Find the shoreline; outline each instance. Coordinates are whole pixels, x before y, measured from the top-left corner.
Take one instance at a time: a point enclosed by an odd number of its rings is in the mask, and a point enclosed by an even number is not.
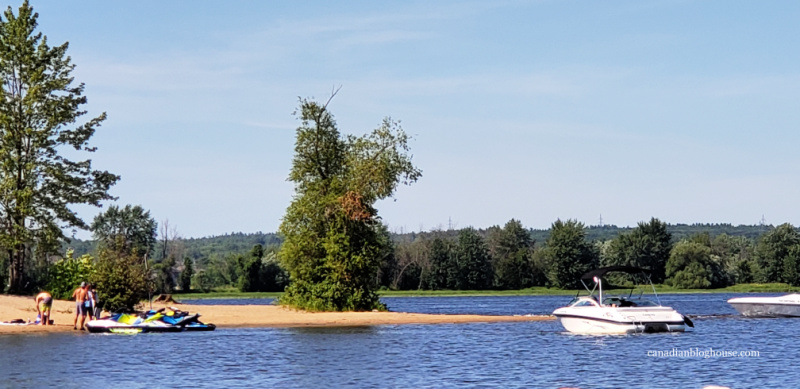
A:
[[[422,324],[440,324],[541,321],[554,320],[553,316],[510,316],[430,314],[395,312],[306,312],[275,305],[210,305],[166,304],[153,302],[153,309],[171,306],[193,313],[200,313],[202,322],[215,324],[219,328],[286,328],[309,327],[335,327]],[[55,299],[52,308],[52,318],[55,324],[50,326],[34,325],[0,325],[0,334],[20,333],[85,332],[73,329],[72,324],[74,319],[75,302]],[[0,300],[0,322],[20,319],[32,321],[37,317],[33,297],[1,295]]]
[[[532,289],[492,291],[456,291],[448,290],[426,291],[378,291],[380,298],[411,297],[479,297],[508,296],[569,296],[574,295],[578,292],[586,292],[582,290],[570,290],[550,289],[542,287],[530,288]],[[754,293],[795,293],[800,292],[800,288],[794,287],[784,284],[741,284],[724,288],[710,289],[676,289],[659,284],[655,287],[659,295],[670,294],[705,294]],[[267,298],[277,298],[282,292],[262,292],[214,291],[206,293],[193,292],[189,293],[176,293],[171,295],[178,300],[246,299]]]

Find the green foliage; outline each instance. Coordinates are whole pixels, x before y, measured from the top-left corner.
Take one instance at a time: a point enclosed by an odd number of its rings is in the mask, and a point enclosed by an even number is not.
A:
[[[547,240],[543,253],[547,268],[547,276],[550,286],[563,289],[579,289],[581,276],[597,266],[598,254],[594,246],[585,240],[584,224],[571,220],[564,221],[558,220],[552,224],[550,236]]]
[[[724,285],[721,275],[721,269],[717,263],[713,260],[711,249],[706,245],[688,240],[684,240],[675,245],[666,266],[667,283],[675,288],[696,289],[716,288]]]
[[[794,265],[797,261],[795,256],[799,249],[800,243],[800,233],[791,225],[786,223],[764,234],[758,242],[755,254],[755,260],[758,267],[758,270],[755,276],[755,281],[763,283],[774,282],[785,282],[793,285],[798,283],[797,274],[793,269]],[[788,265],[785,263],[789,261]]]
[[[283,291],[288,283],[288,275],[280,265],[275,251],[265,252],[261,245],[255,245],[248,256],[240,256],[239,261],[241,272],[241,276],[239,279],[239,289],[243,292],[274,292]]]
[[[662,283],[665,278],[665,266],[671,252],[671,235],[667,230],[667,225],[653,217],[649,223],[640,222],[637,227],[627,233],[620,235],[612,241],[607,253],[605,265],[624,265],[644,268],[651,270],[651,280],[655,283]]]
[[[96,271],[91,282],[94,284],[103,297],[100,302],[103,309],[113,312],[130,312],[143,300],[148,299],[149,291],[153,287],[149,271],[145,269],[144,259],[139,257],[135,253],[117,252],[107,249],[100,249],[96,263]]]
[[[437,290],[446,289],[450,288],[448,273],[448,267],[451,262],[451,250],[447,241],[440,237],[436,237],[430,242],[429,251],[429,270],[425,278],[424,289]]]
[[[400,182],[407,184],[414,182],[422,175],[412,164],[408,153],[408,137],[396,122],[386,119],[380,127],[365,136],[342,138],[326,105],[302,99],[299,114],[302,124],[297,130],[295,153],[289,179],[295,183],[296,194],[281,224],[280,231],[285,238],[279,256],[282,264],[290,275],[291,281],[280,301],[284,304],[303,309],[332,311],[384,309],[376,294],[379,269],[383,258],[385,243],[381,237],[380,220],[373,205],[376,201],[391,196]]]
[[[89,227],[73,210],[74,204],[87,204],[99,206],[101,201],[114,199],[108,193],[109,188],[117,182],[120,177],[105,171],[93,170],[89,159],[73,161],[67,158],[96,150],[89,145],[89,140],[106,117],[105,113],[80,125],[81,117],[88,112],[80,107],[86,103],[83,85],[72,85],[74,65],[66,54],[68,43],[52,47],[41,33],[36,33],[38,16],[25,0],[15,16],[10,6],[0,20],[0,78],[4,81],[0,87],[0,185],[0,206],[4,222],[0,228],[0,248],[10,253],[10,292],[23,292],[26,287],[28,255],[37,251],[43,259],[45,254],[57,252],[64,229]]]
[[[266,255],[262,260],[261,278],[262,282],[262,286],[261,291],[266,292],[283,292],[289,283],[289,276],[285,269],[280,264],[277,254],[278,253],[272,252]]]
[[[157,293],[162,293],[169,294],[173,292],[177,284],[175,280],[175,269],[176,261],[173,256],[169,256],[160,262],[151,261],[152,271],[153,272],[154,290]]]
[[[512,219],[502,229],[496,228],[489,230],[487,239],[493,263],[494,275],[494,287],[501,289],[520,289],[535,286],[535,279],[532,258],[534,243],[528,231],[523,228],[520,221]]]
[[[192,283],[195,287],[195,289],[205,293],[209,292],[213,289],[214,285],[214,280],[211,275],[210,276],[206,270],[200,270],[194,275]]]
[[[181,272],[179,278],[179,283],[181,291],[185,293],[191,291],[191,284],[192,278],[194,274],[194,269],[193,260],[187,256],[184,260],[184,268]]]
[[[481,290],[489,289],[492,285],[492,272],[491,263],[487,246],[481,236],[472,228],[465,228],[459,233],[459,237],[455,252],[455,257],[458,265],[458,269],[460,284],[458,289]]]
[[[151,256],[156,243],[157,222],[150,216],[150,212],[145,210],[139,205],[134,206],[126,205],[123,209],[111,204],[106,211],[96,216],[91,226],[95,240],[103,247],[116,251],[135,252]]]
[[[73,258],[73,253],[69,250],[66,257],[59,260],[50,267],[48,281],[46,285],[46,290],[56,299],[60,299],[65,300],[70,298],[74,290],[83,282],[88,281],[93,278],[95,272],[92,257],[88,255],[84,255],[78,258]]]

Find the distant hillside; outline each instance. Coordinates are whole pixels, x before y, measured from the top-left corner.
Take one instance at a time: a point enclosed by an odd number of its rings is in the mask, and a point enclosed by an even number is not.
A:
[[[224,256],[228,254],[237,254],[250,251],[255,245],[259,244],[265,247],[271,245],[280,245],[282,241],[276,233],[264,233],[260,232],[249,234],[241,233],[236,233],[210,237],[200,238],[191,238],[183,240],[187,251],[188,256],[196,260],[202,258],[208,258],[212,256]]]
[[[254,245],[259,244],[265,247],[271,245],[278,245],[282,242],[276,233],[240,233],[235,233],[209,237],[183,239],[186,249],[187,255],[195,260],[214,256],[223,257],[229,254],[238,254],[250,251]],[[672,234],[674,242],[699,233],[707,233],[713,237],[722,234],[747,237],[756,240],[761,234],[775,228],[769,225],[735,226],[728,224],[677,224],[668,226],[668,231]],[[622,233],[630,231],[632,227],[619,227],[612,225],[590,226],[586,228],[587,240],[592,241],[598,240],[603,241],[612,239]],[[396,234],[392,234],[395,241],[412,241],[421,236],[429,236],[434,235],[449,237],[455,237],[459,234],[457,230],[448,231]],[[73,248],[76,256],[88,253],[93,253],[95,249],[95,241],[82,241],[77,239],[63,246],[65,250],[69,247]],[[538,246],[543,244],[549,236],[550,230],[532,229],[531,234]],[[487,229],[481,229],[480,234],[485,235]]]

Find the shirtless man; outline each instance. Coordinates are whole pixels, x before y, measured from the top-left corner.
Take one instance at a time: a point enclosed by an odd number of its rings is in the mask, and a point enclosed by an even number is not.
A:
[[[81,316],[80,326],[80,330],[83,331],[85,330],[84,325],[87,313],[85,302],[86,302],[88,297],[86,287],[86,283],[82,282],[80,287],[75,290],[72,295],[76,302],[76,315],[74,321],[74,329],[77,330],[77,326],[78,316]]]
[[[52,296],[47,292],[43,291],[35,297],[37,312],[41,320],[41,325],[49,325],[50,319],[50,315],[53,301]]]

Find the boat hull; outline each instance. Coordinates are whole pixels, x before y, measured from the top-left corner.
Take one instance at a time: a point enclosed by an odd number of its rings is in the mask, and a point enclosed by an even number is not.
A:
[[[568,332],[580,334],[621,334],[644,333],[673,332],[684,332],[688,323],[683,316],[671,308],[667,307],[633,307],[629,308],[611,307],[564,307],[557,309],[553,313]]]
[[[569,332],[578,334],[601,335],[621,335],[639,333],[680,332],[686,331],[686,326],[684,322],[621,322],[588,317],[563,315],[556,315],[562,326]]]
[[[795,294],[791,295],[778,297],[751,297],[735,298],[728,300],[728,303],[741,314],[748,317],[800,317],[800,296]]]

